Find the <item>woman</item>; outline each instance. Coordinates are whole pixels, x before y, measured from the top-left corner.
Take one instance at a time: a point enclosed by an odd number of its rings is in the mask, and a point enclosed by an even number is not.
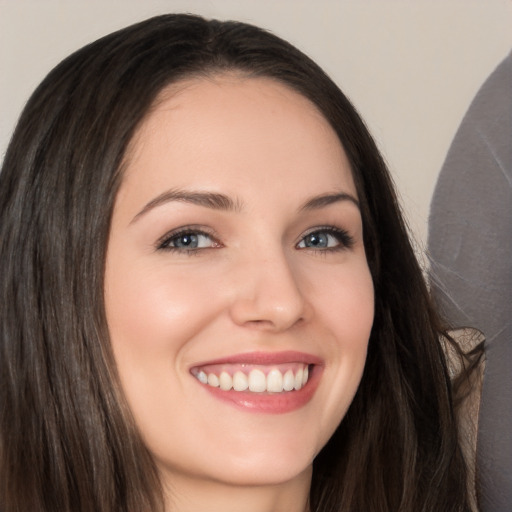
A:
[[[408,238],[385,165],[358,114],[339,90],[315,64],[289,44],[253,26],[180,15],[156,17],[108,36],[74,53],[51,72],[27,104],[6,155],[0,179],[0,226],[2,278],[1,495],[3,510],[93,511],[222,510],[346,510],[469,511],[465,466],[458,440],[451,387],[440,337],[442,333]]]

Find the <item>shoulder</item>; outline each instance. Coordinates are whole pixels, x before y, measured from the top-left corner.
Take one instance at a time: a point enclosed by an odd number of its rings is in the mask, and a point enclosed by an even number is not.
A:
[[[485,340],[484,334],[474,328],[463,328],[449,331],[447,337],[443,339],[448,369],[453,385],[454,403],[458,426],[460,444],[466,463],[468,471],[468,486],[474,510],[477,511],[476,486],[476,454],[478,431],[478,420],[482,391],[483,376],[485,367],[485,361],[483,348]]]

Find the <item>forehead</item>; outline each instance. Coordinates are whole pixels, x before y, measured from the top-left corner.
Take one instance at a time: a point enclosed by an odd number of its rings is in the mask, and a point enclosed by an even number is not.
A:
[[[244,185],[244,179],[257,174],[263,179],[283,180],[286,173],[293,172],[297,179],[310,180],[324,169],[324,186],[338,187],[341,175],[348,192],[355,194],[351,169],[340,141],[327,120],[312,102],[288,86],[269,78],[249,77],[233,73],[205,77],[193,78],[176,83],[163,90],[157,98],[130,144],[125,169],[125,179],[131,180],[136,174],[148,176],[159,167],[161,172],[174,178],[176,187],[188,185],[181,179],[193,174],[202,178],[205,186],[215,185],[215,179],[227,178],[228,169],[239,171],[230,175],[233,185]]]

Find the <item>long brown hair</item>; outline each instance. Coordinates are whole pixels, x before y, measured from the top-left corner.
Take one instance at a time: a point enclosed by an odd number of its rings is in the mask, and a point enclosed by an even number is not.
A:
[[[109,342],[103,302],[103,274],[111,213],[123,170],[123,159],[129,142],[161,90],[175,81],[235,70],[250,76],[263,76],[278,80],[310,99],[333,126],[349,158],[361,204],[366,252],[375,287],[375,317],[364,374],[357,395],[341,425],[315,460],[310,500],[311,511],[384,511],[419,512],[468,510],[464,463],[458,443],[450,383],[439,338],[441,331],[403,222],[388,171],[367,129],[348,99],[314,62],[289,44],[263,30],[242,23],[209,21],[191,15],[166,15],[144,21],[96,41],[67,58],[51,72],[31,97],[20,119],[7,152],[0,178],[0,499],[4,511],[163,511],[163,498],[155,465],[139,436],[120,389]]]

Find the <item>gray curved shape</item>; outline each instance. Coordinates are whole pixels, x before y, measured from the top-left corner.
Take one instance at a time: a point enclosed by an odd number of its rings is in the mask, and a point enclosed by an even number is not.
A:
[[[429,256],[431,260],[430,276],[433,295],[446,319],[454,326],[474,326],[485,334],[487,346],[485,375],[479,421],[477,457],[477,478],[482,512],[512,512],[512,53],[510,53],[485,82],[474,99],[455,136],[437,182],[432,202],[429,223]]]

